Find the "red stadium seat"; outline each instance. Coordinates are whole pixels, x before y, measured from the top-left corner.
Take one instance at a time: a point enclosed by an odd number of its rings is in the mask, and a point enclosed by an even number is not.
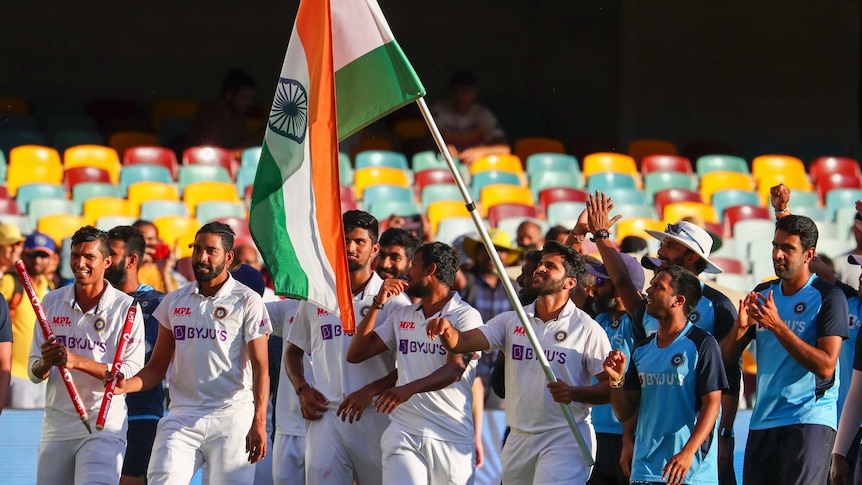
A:
[[[233,156],[230,151],[219,147],[207,146],[198,146],[186,149],[183,153],[182,165],[187,165],[200,164],[220,166],[226,169],[231,178],[235,180],[238,162]]]
[[[522,204],[512,203],[505,203],[495,205],[489,208],[487,218],[492,227],[496,227],[498,222],[502,219],[513,217],[526,217],[537,218],[537,212],[535,207]]]
[[[65,187],[67,192],[71,193],[74,186],[82,182],[99,182],[112,183],[110,174],[105,170],[101,168],[89,166],[78,166],[66,169],[64,173]]]
[[[690,160],[682,156],[672,155],[650,155],[643,158],[641,162],[641,172],[644,176],[651,172],[660,171],[665,171],[680,172],[692,175],[693,171]]]
[[[2,197],[0,200],[0,214],[9,215],[21,215],[19,208],[15,200],[11,198],[6,197]]]
[[[656,212],[659,216],[659,218],[663,218],[664,207],[670,203],[681,202],[703,202],[700,194],[697,192],[689,190],[677,188],[667,189],[656,192],[655,197],[655,204]]]
[[[235,217],[223,217],[213,220],[215,221],[224,223],[231,227],[235,234],[235,246],[243,244],[253,244],[251,237],[248,220],[243,218]]]
[[[718,256],[710,256],[710,260],[722,269],[724,273],[730,273],[742,275],[748,274],[747,273],[745,265],[741,260],[735,258]]]
[[[576,189],[564,187],[546,188],[540,192],[538,198],[539,200],[539,204],[543,211],[551,204],[555,202],[567,201],[572,202],[587,202],[587,193],[584,191]]]
[[[171,150],[163,147],[147,146],[139,146],[137,147],[128,148],[125,152],[123,160],[123,165],[143,164],[147,164],[163,166],[169,170],[173,179],[176,180],[178,172],[178,165],[175,153]]]
[[[854,175],[858,177],[862,177],[860,171],[859,162],[851,158],[837,157],[819,157],[814,160],[809,168],[809,175],[812,183],[817,184],[818,180],[834,173],[839,173],[847,175]]]
[[[726,208],[724,212],[724,235],[733,235],[733,228],[736,223],[742,220],[751,219],[760,219],[771,220],[771,215],[770,210],[763,207],[751,205],[739,205]]]
[[[427,169],[416,173],[414,179],[414,186],[417,197],[421,196],[422,189],[428,185],[440,183],[449,184],[456,184],[453,174],[449,170],[441,169]]]
[[[825,203],[825,198],[827,193],[834,189],[843,189],[847,188],[854,189],[862,189],[862,178],[856,174],[834,173],[825,176],[821,176],[816,184],[816,190],[821,201],[821,203]]]

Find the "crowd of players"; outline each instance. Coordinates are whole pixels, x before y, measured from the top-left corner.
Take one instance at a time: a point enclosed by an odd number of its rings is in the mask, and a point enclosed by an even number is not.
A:
[[[776,279],[760,284],[736,303],[697,277],[722,270],[710,260],[714,239],[706,230],[685,220],[649,234],[661,242],[657,257],[632,258],[611,243],[613,201],[601,193],[591,194],[586,209],[564,243],[547,240],[540,249],[521,253],[496,234],[491,239],[504,262],[522,261],[519,294],[527,322],[500,302],[503,286],[481,241],[467,239],[463,247],[475,265],[466,270],[458,250],[441,242],[421,242],[404,229],[391,228],[379,235],[378,221],[363,211],[347,211],[343,217],[356,332],[344,333],[339,317],[309,303],[289,299],[264,302],[263,277],[246,266],[236,266],[233,233],[224,223],[208,223],[197,232],[193,245],[194,281],[165,295],[138,281],[147,242],[137,228],[121,226],[105,233],[87,225],[72,236],[71,266],[74,283],[46,293],[42,301],[56,337],[46,341],[37,326],[29,352],[27,372],[32,382],[47,381],[37,483],[144,483],[188,483],[203,466],[205,483],[255,483],[255,465],[271,454],[273,482],[318,484],[471,483],[483,457],[479,435],[483,381],[505,398],[507,435],[502,454],[504,484],[617,483],[735,484],[733,427],[740,391],[742,350],[756,341],[757,395],[746,446],[743,484],[853,483],[862,411],[862,380],[850,378],[862,365],[853,355],[862,290],[835,281],[816,256],[817,226],[808,218],[790,214],[788,190],[778,185],[771,196],[777,219],[771,250]],[[94,423],[107,380],[119,381],[104,430],[89,433],[81,424],[56,367],[70,368]],[[285,339],[274,405],[272,436],[267,436],[270,375],[267,338],[271,334]],[[127,309],[134,304],[140,308],[120,374],[110,372]],[[592,239],[602,261],[581,254],[586,236]],[[549,384],[539,361],[542,353],[558,380]],[[523,325],[530,325],[543,350],[533,348]],[[8,305],[0,304],[0,327],[8,326]],[[169,413],[163,417],[164,379],[169,389]],[[570,409],[575,425],[567,423],[560,402]]]

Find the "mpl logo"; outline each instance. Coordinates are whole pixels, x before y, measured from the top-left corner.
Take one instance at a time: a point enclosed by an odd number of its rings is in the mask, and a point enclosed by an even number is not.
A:
[[[520,345],[513,345],[511,355],[512,353],[512,359],[520,361],[524,359],[524,346]]]
[[[318,308],[317,311],[317,316],[319,317],[326,316],[330,314],[330,312],[320,308]]]
[[[55,326],[69,326],[71,325],[71,321],[70,317],[56,316],[54,318],[53,316],[52,324]]]
[[[520,336],[525,336],[526,334],[525,329],[521,326],[516,326],[513,332],[513,335]]]
[[[184,326],[179,326],[179,325],[174,327],[173,331],[175,340],[185,340],[186,336],[186,327]]]
[[[400,328],[403,330],[414,330],[415,326],[414,322],[410,321],[401,321],[400,324]]]
[[[191,308],[187,307],[179,307],[174,309],[173,316],[191,316]]]

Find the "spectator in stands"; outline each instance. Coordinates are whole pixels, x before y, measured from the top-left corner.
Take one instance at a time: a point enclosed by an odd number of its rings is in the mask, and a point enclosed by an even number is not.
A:
[[[170,247],[160,240],[157,227],[151,221],[139,220],[132,225],[143,233],[146,243],[146,249],[142,266],[139,270],[139,278],[142,283],[146,284],[163,293],[169,293],[187,282],[182,276],[172,270],[173,262],[173,252]]]
[[[147,285],[139,283],[138,270],[142,262],[146,246],[142,233],[132,226],[117,226],[108,231],[109,250],[112,260],[111,266],[105,271],[105,278],[117,289],[131,296],[139,303],[142,313],[144,325],[144,336],[147,342],[144,363],[149,361],[158,336],[160,325],[152,314],[162,301],[164,294]],[[125,457],[123,463],[120,485],[146,485],[146,475],[158,423],[164,413],[165,392],[161,382],[150,390],[125,396],[128,409],[128,425]]]
[[[16,271],[12,270],[5,274],[0,281],[0,292],[8,304],[12,323],[13,344],[12,349],[12,374],[6,406],[19,409],[42,409],[45,405],[46,382],[35,383],[30,380],[27,369],[30,348],[36,323],[36,314]],[[55,243],[49,236],[40,232],[34,232],[27,237],[24,243],[22,257],[37,295],[41,300],[54,286],[45,274],[50,262],[56,251]]]
[[[540,225],[534,221],[530,220],[526,220],[518,226],[516,236],[516,241],[518,245],[523,251],[536,250],[541,250],[545,240],[542,234]]]
[[[188,137],[189,146],[206,145],[216,146],[228,149],[239,149],[259,143],[259,139],[255,140],[250,139],[247,129],[248,114],[253,104],[255,91],[255,80],[247,73],[238,69],[231,69],[224,79],[219,98],[205,104],[199,111],[189,132]]]
[[[544,241],[557,241],[566,244],[569,237],[570,230],[562,225],[557,225],[550,228],[546,233],[544,237]]]
[[[259,271],[261,268],[260,256],[257,250],[253,245],[247,244],[242,244],[235,247],[236,259],[237,259],[236,264],[238,266],[242,264],[248,265]]]
[[[23,249],[23,243],[25,239],[16,225],[9,223],[0,223],[0,274],[10,272],[14,272],[14,264],[17,259],[20,259]]]
[[[434,105],[432,111],[440,131],[447,143],[450,154],[468,165],[482,157],[492,155],[510,154],[511,150],[506,140],[504,132],[495,116],[486,108],[476,103],[479,91],[475,74],[467,69],[454,72],[450,80],[449,91],[450,96],[448,100]]]

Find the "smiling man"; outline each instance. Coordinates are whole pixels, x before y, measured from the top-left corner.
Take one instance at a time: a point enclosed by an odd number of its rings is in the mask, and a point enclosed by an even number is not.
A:
[[[398,279],[404,279],[409,264],[412,259],[415,252],[419,245],[419,241],[410,233],[400,228],[389,228],[382,233],[379,239],[379,250],[375,259],[376,271],[379,276],[384,280],[393,278]]]

